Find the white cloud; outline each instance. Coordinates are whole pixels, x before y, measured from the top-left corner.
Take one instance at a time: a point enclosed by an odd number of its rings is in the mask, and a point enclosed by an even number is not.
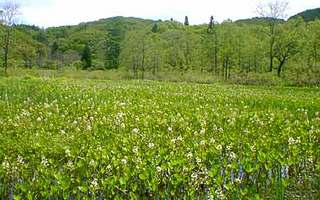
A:
[[[77,24],[81,22],[90,21],[115,16],[130,16],[154,19],[170,19],[171,17],[179,21],[183,21],[185,15],[189,15],[189,21],[193,24],[206,23],[213,14],[217,20],[221,21],[229,18],[234,20],[242,18],[254,17],[256,15],[255,11],[256,5],[262,0],[203,0],[159,0],[155,1],[149,0],[66,0],[26,0],[22,7],[24,22],[46,27],[51,26],[56,26],[70,24]],[[309,8],[320,7],[320,0],[290,0],[290,6],[287,15],[291,15]]]

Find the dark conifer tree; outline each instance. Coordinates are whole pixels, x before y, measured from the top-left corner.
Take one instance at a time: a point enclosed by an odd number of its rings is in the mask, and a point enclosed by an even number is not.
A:
[[[91,50],[88,44],[86,44],[82,52],[81,59],[81,60],[83,63],[83,69],[85,69],[85,70],[91,67],[92,65],[92,59]]]
[[[152,28],[152,32],[155,33],[157,33],[159,28],[157,23],[154,23]]]
[[[59,45],[58,44],[55,40],[51,46],[51,50],[50,55],[51,53],[51,59],[55,60],[56,58],[57,60],[58,55],[57,57],[59,49]]]
[[[185,16],[185,20],[184,24],[185,26],[189,26],[189,21],[188,16]]]

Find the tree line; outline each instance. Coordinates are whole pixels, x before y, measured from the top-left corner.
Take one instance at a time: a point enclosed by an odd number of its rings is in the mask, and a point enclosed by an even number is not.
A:
[[[178,70],[182,72],[192,70],[197,70],[210,73],[228,79],[232,76],[232,73],[263,73],[276,71],[277,76],[281,76],[284,70],[300,73],[301,71],[310,72],[315,71],[320,69],[320,21],[315,21],[307,23],[300,19],[296,19],[280,23],[272,18],[264,18],[258,23],[253,24],[241,23],[237,23],[227,20],[219,24],[211,17],[208,25],[195,26],[191,27],[175,22],[156,22],[152,29],[134,30],[127,33],[121,49],[121,66],[125,66],[128,70],[132,71],[135,76],[140,73],[142,79],[144,71],[148,70],[154,73],[159,70]],[[158,27],[156,31],[154,27]]]
[[[228,20],[219,23],[214,20],[214,16],[209,17],[207,24],[190,26],[188,16],[185,17],[185,22],[181,23],[171,19],[167,21],[156,21],[133,18],[113,18],[90,23],[83,23],[76,26],[70,26],[42,29],[35,26],[21,25],[14,24],[14,19],[18,13],[18,5],[6,4],[1,11],[1,22],[0,33],[2,37],[2,62],[5,69],[12,65],[28,67],[53,68],[59,69],[65,67],[71,67],[84,70],[91,69],[125,69],[135,78],[145,79],[145,73],[150,73],[155,76],[160,72],[177,71],[183,73],[193,71],[208,73],[224,79],[230,79],[233,75],[254,73],[261,74],[271,72],[280,77],[284,74],[292,74],[298,76],[305,75],[318,77],[320,69],[320,20],[306,22],[301,18],[297,18],[286,21],[282,20],[287,4],[283,2],[276,1],[265,5],[258,6],[259,17],[249,20],[240,20],[235,22]]]

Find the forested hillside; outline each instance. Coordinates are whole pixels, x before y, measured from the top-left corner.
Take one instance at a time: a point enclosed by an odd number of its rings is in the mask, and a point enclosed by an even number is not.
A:
[[[125,36],[126,32],[135,29],[143,29],[144,27],[152,24],[152,20],[146,20],[133,18],[115,17],[114,18],[104,19],[94,22],[84,23],[74,26],[53,27],[46,29],[41,29],[35,26],[21,25],[17,25],[13,27],[13,35],[11,43],[13,45],[11,54],[10,55],[10,65],[29,67],[53,68],[66,67],[75,67],[82,68],[81,57],[84,48],[87,44],[90,48],[93,60],[92,67],[102,69],[117,68],[120,51],[120,45]]]
[[[313,21],[318,19],[319,21],[320,17],[320,8],[315,8],[317,9],[313,9],[307,10],[291,17],[290,18],[290,19],[299,18],[297,17],[302,17],[304,20],[310,22],[308,21]]]
[[[262,74],[274,72],[274,76],[288,76],[308,81],[319,82],[320,60],[320,20],[306,22],[301,18],[297,18],[287,21],[270,18],[255,18],[247,20],[241,20],[234,22],[227,20],[221,23],[216,23],[212,17],[207,24],[191,26],[173,20],[167,21],[155,21],[136,18],[115,17],[73,26],[54,27],[46,29],[41,29],[35,26],[17,25],[13,27],[12,47],[9,56],[9,66],[49,68],[54,69],[68,68],[79,69],[125,69],[132,78],[145,78],[145,72],[156,76],[160,72],[169,73],[173,71],[181,73],[190,72],[201,72],[211,74],[222,79],[230,79],[238,76],[242,77],[248,74]]]

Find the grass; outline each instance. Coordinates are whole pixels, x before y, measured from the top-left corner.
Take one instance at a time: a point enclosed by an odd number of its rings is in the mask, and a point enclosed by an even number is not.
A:
[[[319,148],[320,134],[320,90],[316,88],[308,88],[245,86],[214,84],[210,85],[204,84],[177,83],[149,81],[114,81],[60,78],[48,76],[40,78],[28,77],[12,77],[0,79],[0,189],[1,199],[13,198],[66,199],[169,199],[173,198],[230,199],[262,198],[269,199],[318,199],[320,187],[320,152]]]
[[[145,72],[145,80],[149,80],[173,82],[179,82],[200,83],[211,84],[215,83],[224,84],[252,85],[267,86],[296,86],[303,87],[307,86],[318,87],[320,82],[319,81],[318,72],[308,73],[302,73],[298,75],[288,73],[284,74],[282,78],[277,77],[275,73],[233,73],[229,80],[224,80],[223,77],[214,75],[209,72],[189,71],[185,72],[168,70],[158,71],[154,76],[151,72]],[[76,70],[72,68],[62,68],[58,70],[41,69],[35,68],[30,69],[22,68],[10,68],[7,74],[0,70],[0,77],[10,76],[23,77],[32,77],[61,78],[82,79],[105,80],[129,80],[134,79],[133,74],[122,68],[117,70],[96,70],[88,71]]]

